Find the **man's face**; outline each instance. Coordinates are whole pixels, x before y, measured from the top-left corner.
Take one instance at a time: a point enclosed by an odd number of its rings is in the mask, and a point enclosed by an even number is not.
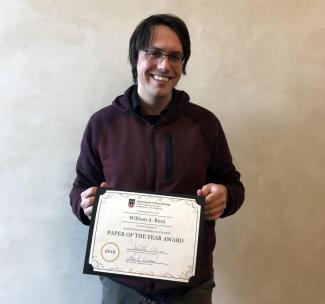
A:
[[[138,93],[144,102],[149,103],[160,101],[170,102],[172,95],[172,89],[175,87],[181,76],[182,70],[182,62],[177,64],[165,56],[162,61],[160,60],[155,63],[148,59],[146,52],[140,49],[137,63],[138,83]],[[158,25],[153,27],[153,34],[152,41],[148,49],[155,49],[167,54],[182,54],[183,51],[181,42],[176,33],[169,27],[162,25]]]

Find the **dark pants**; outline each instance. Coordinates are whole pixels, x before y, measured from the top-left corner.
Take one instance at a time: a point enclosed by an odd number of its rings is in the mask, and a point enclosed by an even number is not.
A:
[[[145,296],[130,288],[124,286],[113,281],[106,277],[100,277],[103,287],[102,300],[102,304],[150,304],[196,304],[212,304],[211,298],[212,296],[212,291],[215,286],[214,280],[211,279],[191,289],[185,293],[181,294],[176,294],[165,296],[157,296],[152,300]]]

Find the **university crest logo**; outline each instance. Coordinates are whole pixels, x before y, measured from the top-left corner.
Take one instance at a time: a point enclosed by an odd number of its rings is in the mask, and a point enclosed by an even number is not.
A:
[[[131,208],[135,206],[135,199],[129,199],[128,206]]]

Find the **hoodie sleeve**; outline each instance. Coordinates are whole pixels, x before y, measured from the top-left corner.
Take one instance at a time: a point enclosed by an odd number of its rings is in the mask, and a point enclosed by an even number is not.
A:
[[[243,203],[245,195],[245,192],[243,184],[240,179],[240,174],[235,168],[226,138],[219,120],[216,129],[216,135],[214,139],[211,164],[209,170],[209,182],[212,182],[222,184],[227,187],[228,193],[228,199],[227,206],[222,216],[223,217],[229,216],[233,214],[240,208]]]
[[[102,168],[102,164],[98,153],[99,131],[94,122],[93,116],[88,123],[82,138],[80,153],[78,159],[76,167],[76,177],[73,183],[72,189],[70,193],[70,202],[73,212],[82,223],[88,226],[90,222],[88,218],[84,213],[82,208],[80,206],[81,201],[80,194],[85,190],[93,186],[99,186],[104,179]]]

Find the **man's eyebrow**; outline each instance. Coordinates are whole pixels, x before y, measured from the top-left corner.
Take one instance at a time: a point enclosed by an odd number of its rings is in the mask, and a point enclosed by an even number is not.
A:
[[[148,47],[149,51],[150,50],[160,51],[163,52],[163,49],[156,47]]]
[[[174,54],[178,54],[183,55],[183,53],[179,51],[166,52],[162,49],[158,47],[149,47],[148,50],[160,51],[161,52],[176,55]]]

